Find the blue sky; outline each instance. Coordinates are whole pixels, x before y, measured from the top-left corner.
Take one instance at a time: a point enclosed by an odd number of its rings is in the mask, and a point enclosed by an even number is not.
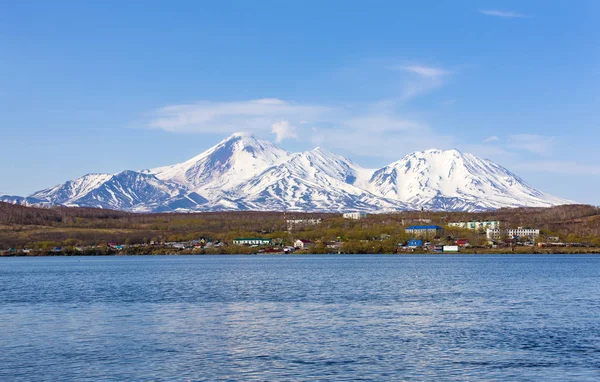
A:
[[[97,1],[0,1],[0,120],[3,161],[0,167],[0,192],[24,195],[91,172],[116,172],[126,169],[143,169],[182,161],[200,153],[235,131],[247,131],[276,142],[291,152],[320,146],[348,157],[366,167],[381,167],[412,151],[430,148],[454,148],[492,159],[545,191],[580,202],[600,204],[600,151],[596,147],[600,138],[600,3],[596,1],[430,1],[408,2],[388,1]]]

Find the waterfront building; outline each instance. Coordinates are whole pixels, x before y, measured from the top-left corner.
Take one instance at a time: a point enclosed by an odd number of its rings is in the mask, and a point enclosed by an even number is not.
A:
[[[443,252],[446,253],[455,253],[460,251],[460,250],[459,246],[455,245],[453,246],[449,245],[445,245],[444,247],[443,245]]]
[[[294,242],[294,247],[301,250],[308,249],[314,246],[314,242],[307,240],[299,239]]]
[[[456,245],[460,247],[468,247],[470,245],[467,239],[459,239],[457,240],[456,241]]]
[[[500,229],[500,222],[496,220],[492,221],[481,221],[459,222],[452,222],[448,223],[448,226],[461,228],[466,229],[475,230]]]
[[[408,247],[410,248],[414,248],[423,247],[424,245],[424,244],[423,240],[413,239],[408,241]]]
[[[255,238],[237,238],[233,240],[233,244],[236,245],[256,245],[260,246],[269,245],[272,243],[271,239]]]

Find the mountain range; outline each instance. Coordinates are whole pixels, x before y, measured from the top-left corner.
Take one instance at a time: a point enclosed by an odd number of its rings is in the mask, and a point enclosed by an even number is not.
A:
[[[381,212],[399,210],[421,210],[483,211],[506,207],[548,207],[572,202],[534,189],[517,176],[494,162],[455,150],[429,150],[412,153],[380,169],[365,169],[350,160],[320,148],[298,153],[289,153],[273,143],[244,133],[236,133],[194,158],[174,165],[138,171],[127,170],[116,174],[90,174],[35,193],[27,197],[0,195],[0,201],[31,205],[54,205],[105,208],[137,212],[173,212],[251,210],[325,211],[330,212],[356,211]]]

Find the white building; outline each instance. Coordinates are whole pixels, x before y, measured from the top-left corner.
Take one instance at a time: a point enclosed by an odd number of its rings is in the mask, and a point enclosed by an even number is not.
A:
[[[466,229],[475,230],[500,229],[500,222],[495,220],[493,221],[481,221],[459,222],[452,222],[448,223],[448,226],[461,228]]]
[[[307,249],[314,246],[314,244],[312,241],[308,240],[299,239],[294,242],[294,247],[301,250],[306,249]]]
[[[350,213],[345,213],[343,214],[343,218],[350,219],[358,220],[366,217],[367,216],[366,212],[352,212]]]
[[[504,230],[496,229],[487,229],[487,238],[490,240],[494,240],[501,239],[503,234],[508,238],[520,237],[537,238],[540,233],[540,229],[535,229],[528,227],[519,227],[516,229],[508,229]]]
[[[319,225],[322,221],[323,220],[319,218],[317,219],[288,219],[286,220],[287,226],[288,231],[298,228],[310,226]]]
[[[435,225],[427,225],[425,226],[412,226],[405,228],[406,234],[415,236],[416,237],[424,237],[428,236],[435,237],[442,235],[444,231],[443,227]]]
[[[420,218],[416,218],[418,219],[402,219],[401,223],[403,224],[401,225],[411,225],[417,223],[430,224],[432,223],[432,219]]]
[[[233,240],[233,244],[236,245],[271,245],[271,239],[255,238],[237,238]]]
[[[449,246],[450,245],[446,245],[444,246],[443,247],[443,251],[444,253],[451,252],[459,252],[460,250],[459,246],[455,245]]]

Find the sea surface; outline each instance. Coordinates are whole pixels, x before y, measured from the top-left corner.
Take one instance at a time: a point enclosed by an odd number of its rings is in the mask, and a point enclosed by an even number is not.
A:
[[[267,255],[261,256],[188,256],[0,258],[0,381],[30,381],[301,380],[596,381],[600,380],[600,256],[554,255],[400,255],[296,256]]]

